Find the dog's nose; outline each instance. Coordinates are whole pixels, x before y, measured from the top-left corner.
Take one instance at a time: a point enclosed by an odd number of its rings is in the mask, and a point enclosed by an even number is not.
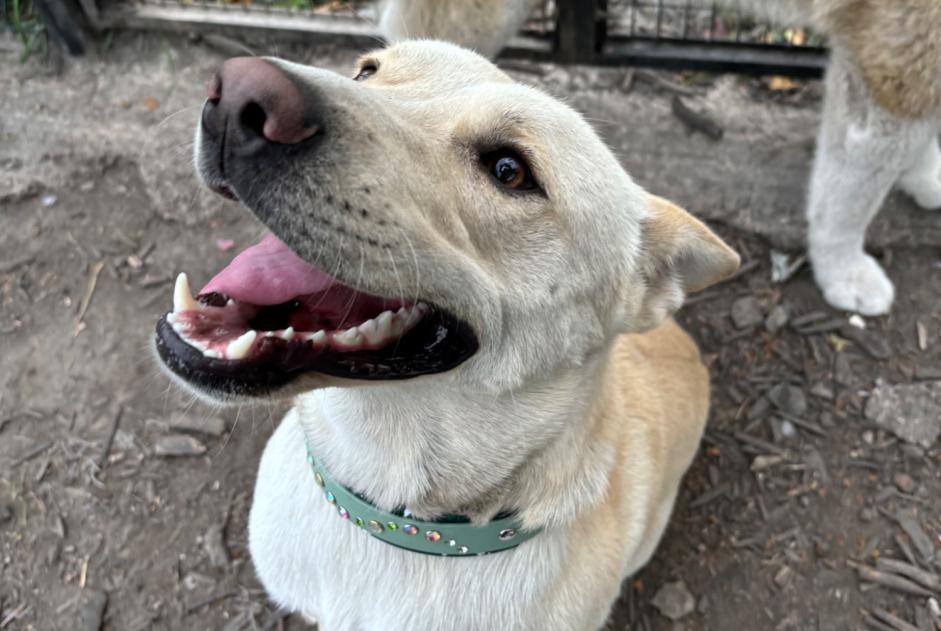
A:
[[[207,89],[208,102],[203,113],[203,123],[209,133],[220,132],[225,128],[241,132],[233,136],[227,134],[226,142],[245,143],[255,138],[262,138],[272,143],[285,144],[296,144],[316,134],[319,130],[318,126],[306,121],[305,100],[298,87],[284,71],[269,61],[254,57],[241,57],[227,60],[216,75],[211,79]]]

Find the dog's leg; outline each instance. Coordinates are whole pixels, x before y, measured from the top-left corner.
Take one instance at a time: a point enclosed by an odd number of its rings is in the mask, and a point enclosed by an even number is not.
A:
[[[899,188],[911,196],[918,205],[925,209],[934,209],[941,208],[941,149],[935,136],[930,136],[921,151],[917,154],[915,162],[902,176],[898,183]]]
[[[925,121],[902,120],[881,109],[869,99],[861,79],[839,50],[835,49],[827,80],[823,118],[809,190],[807,214],[809,224],[808,249],[816,280],[828,302],[835,307],[870,315],[882,314],[888,312],[894,297],[894,287],[881,267],[863,248],[866,230],[890,189],[923,148],[930,125]]]

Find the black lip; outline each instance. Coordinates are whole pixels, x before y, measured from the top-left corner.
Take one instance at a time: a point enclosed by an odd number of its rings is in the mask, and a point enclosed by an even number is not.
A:
[[[373,381],[410,379],[417,376],[444,372],[454,368],[472,356],[478,348],[477,338],[468,325],[439,309],[433,309],[410,331],[396,343],[382,349],[348,352],[341,352],[331,349],[311,350],[304,346],[274,338],[262,338],[262,343],[251,359],[236,361],[208,358],[180,338],[163,316],[157,323],[155,343],[158,354],[169,369],[189,383],[217,393],[247,396],[268,394],[288,384],[305,373],[314,372],[336,377]]]

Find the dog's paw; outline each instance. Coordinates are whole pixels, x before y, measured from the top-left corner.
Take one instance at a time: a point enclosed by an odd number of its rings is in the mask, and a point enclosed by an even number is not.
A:
[[[899,185],[902,190],[912,197],[915,202],[923,209],[930,210],[941,208],[941,179],[921,177],[920,178],[904,179],[900,180]]]
[[[894,299],[894,287],[882,268],[871,256],[861,253],[849,260],[844,260],[823,265],[815,264],[814,274],[827,302],[837,308],[870,316],[881,315],[888,312]]]

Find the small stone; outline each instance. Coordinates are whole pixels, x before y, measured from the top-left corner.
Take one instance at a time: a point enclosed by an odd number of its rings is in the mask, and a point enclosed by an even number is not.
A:
[[[736,328],[740,329],[744,329],[759,325],[764,319],[763,311],[760,303],[757,298],[750,296],[745,296],[734,301],[731,308],[731,317]]]
[[[41,202],[42,206],[46,207],[50,207],[56,204],[58,200],[57,196],[53,194],[42,195]]]
[[[207,555],[211,566],[215,568],[225,568],[232,561],[224,540],[224,528],[222,524],[213,524],[207,531],[203,539],[203,548]]]
[[[941,432],[941,381],[910,384],[879,384],[873,390],[865,407],[866,418],[905,441],[928,449],[933,445]]]
[[[904,493],[911,494],[915,491],[917,485],[914,480],[910,475],[903,473],[896,473],[893,478],[893,482],[898,489]]]
[[[858,329],[866,329],[866,323],[864,319],[858,314],[854,314],[849,317],[848,322],[851,326],[855,327]]]
[[[866,523],[873,521],[875,517],[875,511],[869,507],[865,507],[860,511],[859,516],[860,520]]]
[[[788,323],[789,317],[787,310],[783,305],[777,305],[771,309],[771,310],[765,321],[765,328],[768,332],[773,334],[776,333],[784,327]]]
[[[82,591],[78,612],[77,611],[78,619],[75,628],[81,631],[98,631],[101,629],[103,616],[107,605],[108,599],[107,594],[101,591],[89,588]]]
[[[797,435],[797,431],[794,425],[790,421],[785,419],[785,420],[781,422],[780,427],[781,434],[786,438],[793,438]]]
[[[157,456],[164,457],[196,456],[204,454],[207,450],[206,446],[194,437],[182,434],[171,434],[157,438],[154,451]]]
[[[767,393],[767,397],[772,404],[780,410],[795,417],[801,417],[807,412],[807,403],[805,395],[801,389],[790,384],[782,383],[771,388]]]
[[[694,597],[689,591],[683,580],[663,585],[654,596],[651,602],[663,616],[674,621],[679,620],[693,612],[696,605]]]
[[[794,571],[788,566],[786,565],[781,567],[779,571],[775,575],[773,580],[779,589],[784,589],[792,582]]]
[[[835,396],[833,389],[829,386],[821,382],[817,382],[811,387],[810,392],[813,395],[826,400],[832,401]]]
[[[868,445],[872,445],[874,442],[874,433],[870,430],[865,430],[861,435],[861,440]]]

